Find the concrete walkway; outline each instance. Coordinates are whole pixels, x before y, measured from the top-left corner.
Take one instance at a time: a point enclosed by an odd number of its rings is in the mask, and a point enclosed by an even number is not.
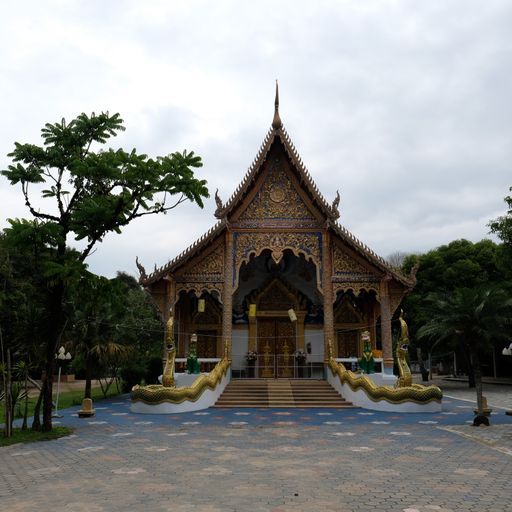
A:
[[[455,511],[504,512],[510,510],[512,463],[512,417],[497,409],[491,418],[492,427],[471,427],[473,404],[454,398],[444,399],[443,412],[432,414],[393,414],[360,410],[243,409],[221,410],[215,409],[179,415],[135,415],[130,412],[128,396],[97,403],[96,418],[83,420],[76,417],[76,408],[65,410],[61,424],[75,426],[75,435],[55,441],[0,448],[0,504],[8,512],[51,511],[60,512],[145,511],[149,512],[228,511],[393,511],[408,512]]]

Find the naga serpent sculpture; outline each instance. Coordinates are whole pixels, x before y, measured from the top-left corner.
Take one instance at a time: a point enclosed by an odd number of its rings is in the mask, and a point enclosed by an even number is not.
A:
[[[175,347],[173,333],[173,326],[174,322],[172,314],[166,324],[166,346],[167,356],[166,363],[163,374],[162,379],[162,383],[164,387],[171,388],[175,387],[174,371],[175,367],[176,348]]]
[[[338,376],[342,384],[347,383],[353,391],[363,389],[368,397],[375,402],[383,400],[388,402],[397,404],[407,402],[413,402],[421,404],[425,404],[434,401],[440,402],[442,398],[442,392],[440,388],[436,386],[426,386],[412,383],[412,376],[406,358],[409,343],[408,328],[401,311],[400,320],[401,332],[396,351],[399,371],[399,376],[395,387],[387,386],[378,386],[366,375],[356,374],[351,371],[347,370],[343,364],[336,361],[332,356],[332,345],[330,339],[328,344],[329,348],[329,356],[328,365],[332,373]]]
[[[206,389],[215,389],[230,368],[231,361],[225,356],[214,368],[208,375],[201,375],[188,387],[173,387],[171,388],[160,385],[136,386],[133,387],[130,395],[133,402],[141,401],[145,403],[154,404],[159,404],[165,402],[179,404],[187,400],[193,402],[197,401]]]
[[[399,376],[395,385],[396,388],[400,388],[410,386],[412,386],[412,375],[406,359],[408,353],[409,345],[408,327],[403,317],[403,311],[401,308],[399,319],[401,328],[400,337],[397,343],[396,350],[396,356],[399,372]]]

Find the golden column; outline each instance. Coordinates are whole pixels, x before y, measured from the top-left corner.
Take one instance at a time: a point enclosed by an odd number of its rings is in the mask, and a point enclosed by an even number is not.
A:
[[[163,360],[166,361],[168,357],[167,348],[167,341],[169,335],[174,339],[174,343],[177,345],[176,341],[180,342],[174,338],[174,332],[169,333],[169,326],[168,322],[171,316],[174,316],[174,311],[176,300],[176,286],[174,278],[170,275],[164,276],[164,282],[166,283],[166,287],[164,301],[164,310],[162,315],[165,327],[164,331],[163,348]],[[172,321],[170,328],[174,329]]]
[[[230,352],[229,357],[231,357],[232,343],[232,307],[233,285],[233,261],[234,257],[233,250],[233,233],[228,229],[226,233],[226,253],[224,269],[223,307],[222,334],[223,344],[228,343]]]
[[[334,343],[334,324],[333,301],[332,270],[332,259],[330,243],[330,235],[327,226],[322,236],[322,281],[324,305],[324,359],[327,359],[328,355],[328,344],[331,339],[331,345],[337,348],[337,343]],[[337,357],[337,350],[334,349],[333,357]]]
[[[387,374],[392,374],[393,372],[392,335],[391,326],[391,321],[392,317],[391,312],[389,290],[389,282],[392,278],[389,276],[385,276],[380,282],[380,293],[381,315],[381,337],[382,343],[384,372]]]

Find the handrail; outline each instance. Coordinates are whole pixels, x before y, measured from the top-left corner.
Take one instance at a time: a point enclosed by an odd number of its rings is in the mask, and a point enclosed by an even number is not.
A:
[[[377,386],[370,378],[365,375],[356,375],[351,371],[346,369],[342,363],[338,363],[333,357],[329,358],[328,365],[333,374],[338,376],[342,384],[347,383],[353,391],[362,389],[371,400],[375,402],[383,400],[394,404],[408,402],[414,402],[424,404],[432,401],[436,401],[440,402],[442,398],[442,390],[436,386],[425,386],[417,384],[413,384],[410,386],[395,388],[388,386]]]
[[[135,385],[132,389],[130,395],[133,402],[141,401],[145,403],[158,404],[165,402],[169,402],[179,404],[185,401],[196,402],[207,388],[213,390],[222,380],[227,373],[231,364],[231,359],[224,357],[214,368],[208,375],[202,375],[197,378],[190,387],[167,387],[160,385],[151,385],[143,386]]]

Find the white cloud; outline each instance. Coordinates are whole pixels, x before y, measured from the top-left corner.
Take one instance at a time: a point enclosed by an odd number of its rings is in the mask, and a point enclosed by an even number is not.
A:
[[[127,129],[113,144],[155,155],[190,148],[202,155],[206,166],[199,173],[209,181],[211,193],[218,187],[224,200],[231,195],[256,153],[273,116],[273,79],[280,78],[281,116],[300,153],[326,199],[332,200],[338,187],[342,195],[342,222],[377,252],[425,250],[459,237],[477,240],[487,236],[486,222],[504,210],[502,199],[510,186],[511,138],[512,40],[510,33],[512,6],[506,1],[435,0],[418,3],[394,0],[376,2],[338,1],[305,2],[155,1],[68,2],[62,1],[23,1],[6,5],[0,23],[0,94],[3,100],[0,122],[0,167],[5,168],[14,140],[36,142],[43,123],[72,117],[79,113],[106,110],[122,112]],[[162,218],[147,218],[132,225],[121,235],[109,235],[90,260],[92,270],[111,275],[119,268],[135,272],[134,259],[137,253],[148,267],[165,263],[215,223],[212,198],[203,211],[189,204]],[[0,227],[5,226],[4,218],[27,215],[19,192],[0,179]]]

